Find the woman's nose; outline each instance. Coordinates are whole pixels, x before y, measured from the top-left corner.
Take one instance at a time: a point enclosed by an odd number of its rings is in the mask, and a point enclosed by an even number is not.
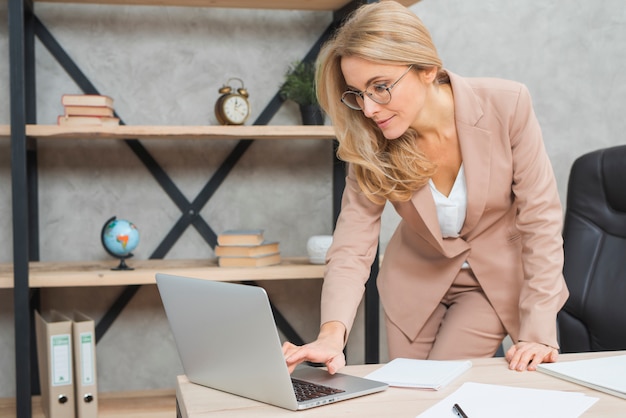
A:
[[[377,113],[380,108],[381,105],[377,103],[369,97],[366,95],[364,95],[363,102],[363,106],[362,110],[365,116],[369,118],[370,118],[375,114]]]

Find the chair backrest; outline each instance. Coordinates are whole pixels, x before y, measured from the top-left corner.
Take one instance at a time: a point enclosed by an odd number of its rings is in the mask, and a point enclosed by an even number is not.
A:
[[[562,352],[578,352],[626,349],[626,145],[597,150],[584,155],[575,161],[570,172],[565,219],[563,232],[565,261],[563,272],[571,295],[558,316],[559,335]]]

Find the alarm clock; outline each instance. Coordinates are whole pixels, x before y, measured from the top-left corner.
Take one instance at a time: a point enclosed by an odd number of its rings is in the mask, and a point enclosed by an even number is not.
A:
[[[215,107],[215,114],[219,123],[223,125],[240,125],[244,124],[250,114],[250,105],[248,99],[249,94],[245,88],[241,79],[237,78],[232,78],[227,81],[226,85],[222,86],[218,91],[221,95],[216,102]],[[229,84],[234,80],[241,82],[241,87],[234,91]]]

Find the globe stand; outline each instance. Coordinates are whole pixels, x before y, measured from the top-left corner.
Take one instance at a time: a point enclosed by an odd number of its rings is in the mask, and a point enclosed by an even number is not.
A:
[[[125,260],[133,256],[134,255],[130,254],[125,257],[116,257],[120,259],[120,263],[117,267],[111,268],[111,270],[118,271],[130,271],[135,269],[131,267],[130,267],[126,264]]]

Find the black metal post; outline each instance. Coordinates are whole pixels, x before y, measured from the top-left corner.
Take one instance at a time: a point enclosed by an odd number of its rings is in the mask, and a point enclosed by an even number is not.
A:
[[[376,281],[379,270],[379,255],[378,250],[370,271],[370,276],[366,285],[365,294],[365,364],[375,364],[379,363],[379,331],[380,327],[379,314],[379,295],[376,285]]]
[[[28,182],[27,178],[26,103],[27,94],[26,63],[27,21],[32,19],[32,4],[22,0],[8,0],[9,49],[10,71],[11,143],[12,208],[13,222],[14,313],[15,335],[16,412],[17,418],[26,418],[32,416],[31,395],[31,348],[30,331],[31,317],[29,303],[29,225],[28,216],[29,210],[27,190]]]

